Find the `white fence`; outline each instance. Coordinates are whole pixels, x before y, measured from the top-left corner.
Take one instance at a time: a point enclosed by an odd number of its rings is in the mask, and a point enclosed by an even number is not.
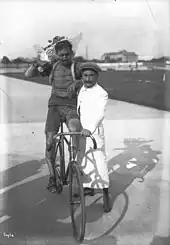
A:
[[[140,69],[141,70],[148,70],[148,69],[143,63],[143,62],[128,62],[124,63],[98,63],[98,64],[103,71],[112,70],[129,70],[133,69],[136,70],[134,69],[138,70]]]

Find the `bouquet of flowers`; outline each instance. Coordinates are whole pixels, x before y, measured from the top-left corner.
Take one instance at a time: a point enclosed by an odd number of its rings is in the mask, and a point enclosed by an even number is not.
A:
[[[44,47],[41,46],[36,44],[33,46],[37,54],[37,56],[36,60],[33,61],[33,66],[36,67],[42,76],[48,76],[53,66],[53,65],[57,60],[58,59],[55,51],[55,47],[56,43],[63,42],[61,41],[68,40],[72,45],[74,54],[74,56],[76,52],[79,44],[82,38],[82,33],[80,33],[80,34],[75,37],[74,37],[71,39],[69,39],[64,36],[55,36],[52,40],[48,40],[48,45],[47,45]]]
[[[55,36],[52,40],[48,40],[48,45],[44,46],[46,47],[42,47],[39,45],[34,45],[34,49],[35,49],[37,54],[37,58],[39,61],[48,62],[52,62],[52,60],[56,60],[57,58],[55,51],[55,47],[56,43],[63,42],[61,41],[68,40],[72,44],[74,52],[74,54],[76,53],[78,46],[82,38],[82,33],[81,33],[75,37],[68,39],[67,37],[63,36]]]

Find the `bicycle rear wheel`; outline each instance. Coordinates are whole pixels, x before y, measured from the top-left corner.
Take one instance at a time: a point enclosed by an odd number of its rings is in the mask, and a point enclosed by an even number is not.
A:
[[[54,157],[55,161],[54,172],[55,170],[56,182],[56,187],[57,193],[61,193],[63,190],[64,181],[65,171],[65,166],[64,149],[64,142],[62,141],[60,141],[56,143]]]
[[[84,240],[85,232],[86,219],[85,206],[85,200],[82,182],[81,183],[80,171],[78,167],[76,162],[70,164],[70,174],[69,193],[69,198],[71,217],[73,230],[73,234],[75,238],[78,242],[82,242]]]

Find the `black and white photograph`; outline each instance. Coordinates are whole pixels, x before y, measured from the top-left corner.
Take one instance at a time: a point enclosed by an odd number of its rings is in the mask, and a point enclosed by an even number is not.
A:
[[[170,0],[0,0],[0,245],[144,245],[170,245],[170,85]]]

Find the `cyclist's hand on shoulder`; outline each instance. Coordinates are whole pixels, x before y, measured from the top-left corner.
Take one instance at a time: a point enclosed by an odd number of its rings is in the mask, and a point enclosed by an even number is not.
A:
[[[43,72],[45,70],[41,67],[39,67],[37,69],[39,72]]]
[[[91,135],[91,132],[87,129],[83,129],[81,132],[81,134],[82,136],[87,137]]]

